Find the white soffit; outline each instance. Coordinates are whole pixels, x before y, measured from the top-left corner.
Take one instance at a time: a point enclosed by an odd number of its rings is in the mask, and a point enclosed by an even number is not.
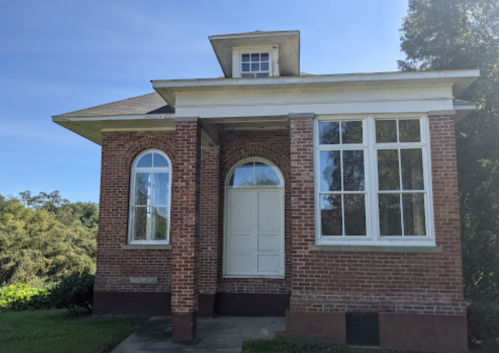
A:
[[[279,50],[279,62],[280,76],[300,76],[300,31],[286,31],[264,32],[257,31],[237,34],[209,36],[209,38],[222,69],[226,78],[232,78],[232,48],[237,47],[274,46],[278,46]]]
[[[102,144],[102,132],[109,131],[145,131],[174,130],[174,114],[170,114],[160,115],[153,114],[149,115],[112,116],[90,117],[74,117],[56,116],[52,117],[52,121],[98,144]]]

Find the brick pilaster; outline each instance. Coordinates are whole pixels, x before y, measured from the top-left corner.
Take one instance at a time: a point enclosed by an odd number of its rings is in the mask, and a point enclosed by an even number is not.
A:
[[[293,255],[292,264],[292,271],[293,275],[292,284],[292,294],[291,298],[290,309],[293,310],[295,302],[294,297],[296,293],[302,291],[304,286],[303,281],[302,274],[306,265],[309,244],[313,243],[315,239],[314,208],[314,169],[313,146],[313,117],[290,118],[290,151],[291,167],[290,173],[291,185],[291,217],[292,251]]]
[[[202,206],[200,216],[199,257],[199,316],[214,317],[214,304],[217,287],[218,238],[219,216],[219,175],[220,165],[219,154],[220,150],[218,146],[209,148],[203,148],[201,152],[201,159],[200,202]]]
[[[198,273],[197,266],[198,248],[197,239],[199,231],[199,196],[200,162],[201,157],[200,148],[200,130],[197,121],[175,121],[175,146],[176,152],[175,163],[173,167],[173,178],[171,240],[172,244],[172,318],[173,328],[172,341],[179,343],[186,343],[195,341],[197,337],[198,289]]]

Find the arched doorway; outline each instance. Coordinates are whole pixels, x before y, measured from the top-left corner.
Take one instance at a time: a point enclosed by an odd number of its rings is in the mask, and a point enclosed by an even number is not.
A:
[[[276,166],[267,160],[260,158],[248,158],[235,165],[228,174],[225,185],[224,263],[223,270],[224,277],[253,277],[284,278],[284,180],[281,172]]]

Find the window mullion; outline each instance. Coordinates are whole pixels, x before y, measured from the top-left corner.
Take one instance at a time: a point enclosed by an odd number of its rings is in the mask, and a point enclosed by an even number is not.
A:
[[[153,202],[153,198],[155,185],[154,178],[154,172],[151,172],[150,175],[151,180],[150,185],[150,195],[148,195],[148,212],[149,218],[148,216],[149,227],[149,231],[147,235],[147,240],[152,240],[153,228],[153,221],[152,223],[153,215],[153,206],[154,208]],[[153,157],[154,159],[154,154]]]
[[[368,139],[368,151],[370,159],[369,164],[370,167],[368,171],[370,179],[370,184],[369,184],[371,192],[370,195],[369,206],[372,217],[371,218],[371,224],[372,240],[377,242],[380,238],[379,225],[379,217],[378,184],[377,155],[377,150],[375,146],[376,140],[376,133],[375,120],[372,116],[367,119],[368,127],[368,134],[366,134]]]
[[[401,156],[401,148],[398,148],[399,176],[399,191],[400,189],[399,196],[400,207],[401,225],[401,235],[404,236],[405,234],[404,229],[405,231],[404,224],[403,204],[402,202],[402,192],[403,188],[402,177]],[[398,119],[397,121],[397,127],[398,125]]]
[[[345,234],[345,221],[344,202],[344,193],[343,195],[344,190],[343,165],[343,151],[340,151],[340,170],[341,190],[341,200],[342,220],[342,235],[344,238]],[[340,129],[340,144],[341,142],[341,128]],[[341,127],[341,122],[340,121],[340,125]]]
[[[130,243],[134,241],[135,235],[135,227],[136,209],[135,205],[136,201],[135,199],[136,189],[135,182],[136,176],[136,172],[132,171],[131,183],[132,183],[130,188],[131,192],[130,198],[131,202],[131,211],[132,213],[130,217],[129,228],[129,238],[128,242]]]

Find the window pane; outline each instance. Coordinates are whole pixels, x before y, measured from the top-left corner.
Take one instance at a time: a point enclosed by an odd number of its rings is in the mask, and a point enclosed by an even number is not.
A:
[[[242,66],[242,71],[245,72],[250,71],[250,64],[248,63],[243,63]]]
[[[365,195],[361,194],[344,194],[344,204],[345,226],[345,235],[357,236],[358,235],[366,235],[366,226],[365,203]]]
[[[379,186],[379,190],[399,190],[400,188],[399,164],[398,157],[398,150],[378,150],[378,168]]]
[[[412,119],[410,120],[399,120],[399,136],[400,142],[421,142],[420,135],[420,120]]]
[[[256,77],[269,77],[269,73],[258,73],[260,74],[256,74]]]
[[[424,190],[423,164],[422,163],[422,149],[401,149],[401,157],[402,179],[402,186],[404,190]]]
[[[281,185],[279,177],[275,170],[271,167],[267,165],[262,163],[256,162],[255,165],[255,184],[263,186],[276,185]]]
[[[250,60],[250,55],[248,54],[242,54],[242,62],[249,62]]]
[[[341,196],[342,195],[320,195],[321,207],[321,223],[322,235],[343,235],[342,226]]]
[[[230,186],[238,187],[239,186],[250,186],[254,185],[253,175],[254,176],[253,162],[251,162],[241,166],[236,169],[229,183]]]
[[[157,153],[154,153],[153,166],[154,167],[169,167],[167,159],[163,156]]]
[[[134,235],[133,240],[146,240],[148,231],[148,222],[147,207],[134,207],[134,228],[133,233]]]
[[[364,150],[354,150],[352,151],[343,151],[343,191],[363,191],[365,186],[364,179]]]
[[[339,135],[339,123],[337,122],[320,122],[319,125],[319,143],[322,144],[339,144],[340,140]]]
[[[376,120],[376,143],[386,143],[397,142],[397,138],[396,121],[394,120]]]
[[[134,205],[147,205],[148,201],[151,191],[151,173],[135,173],[135,192]]]
[[[404,235],[419,235],[423,236],[426,235],[425,220],[425,216],[424,197],[422,193],[417,193],[413,194],[403,194],[402,197],[404,216]]]
[[[342,133],[342,144],[346,144],[361,143],[363,142],[362,121],[346,121],[342,123],[341,127]]]
[[[401,236],[402,234],[401,224],[400,201],[400,194],[379,194],[379,207],[380,229],[380,234],[383,236],[388,236],[392,235]]]
[[[152,207],[152,212],[151,216],[152,226],[153,231],[152,238],[154,240],[167,240],[168,218],[168,208],[164,207]]]
[[[255,53],[251,54],[251,61],[259,61],[259,55],[258,53]]]
[[[261,66],[261,70],[264,71],[268,71],[269,69],[269,63],[262,63]]]
[[[261,53],[261,61],[269,61],[269,53]]]
[[[152,173],[153,180],[152,197],[152,204],[156,206],[163,206],[168,205],[169,187],[168,188],[169,182],[169,173]]]
[[[255,77],[255,74],[242,74],[242,77],[245,78],[250,78]]]
[[[251,66],[251,71],[258,71],[260,70],[259,65],[259,63],[252,63]]]
[[[341,182],[340,151],[320,151],[320,171],[321,175],[320,188],[321,191],[341,191]]]
[[[136,166],[141,168],[146,167],[152,167],[152,153],[147,153],[139,159]]]

